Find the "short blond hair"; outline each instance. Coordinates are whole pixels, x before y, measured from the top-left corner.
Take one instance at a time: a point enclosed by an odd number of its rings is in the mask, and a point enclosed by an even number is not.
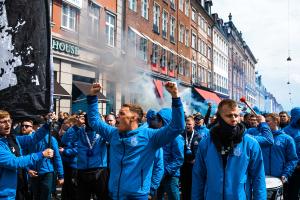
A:
[[[10,119],[10,115],[9,112],[8,112],[4,110],[0,110],[0,119],[9,117]]]

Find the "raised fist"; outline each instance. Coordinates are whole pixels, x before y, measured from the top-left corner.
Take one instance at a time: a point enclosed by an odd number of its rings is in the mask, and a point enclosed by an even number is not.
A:
[[[102,88],[101,84],[99,83],[94,83],[90,89],[90,93],[89,94],[90,96],[94,96],[98,94],[96,93],[99,93]]]
[[[177,98],[179,97],[178,92],[177,84],[174,82],[167,82],[165,85],[166,90],[171,94],[172,98]]]

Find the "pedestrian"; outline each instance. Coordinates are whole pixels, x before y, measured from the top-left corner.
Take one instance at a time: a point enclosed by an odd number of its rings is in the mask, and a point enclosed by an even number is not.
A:
[[[287,184],[290,177],[294,171],[297,165],[298,161],[296,150],[295,143],[292,137],[291,137],[285,133],[280,129],[279,130],[280,119],[279,115],[275,113],[271,113],[266,116],[266,121],[272,131],[273,136],[274,140],[274,145],[262,146],[263,159],[264,161],[265,174],[269,176],[276,177],[280,179],[284,185],[284,199],[289,199],[287,195]]]
[[[36,132],[34,134],[21,136],[16,136],[11,133],[12,124],[12,120],[10,114],[4,110],[0,110],[0,178],[0,198],[5,199],[16,199],[17,179],[18,169],[27,167],[36,163],[44,158],[49,158],[53,157],[53,150],[48,148],[48,149],[41,151],[43,152],[34,153],[24,156],[22,154],[22,148],[25,148],[29,146],[34,145],[44,138],[47,133],[49,133],[49,124],[45,124]]]
[[[108,125],[100,119],[98,111],[98,102],[96,94],[101,91],[101,85],[98,83],[93,84],[88,97],[88,116],[91,127],[110,143],[111,156],[110,163],[109,194],[111,199],[128,200],[147,200],[150,189],[152,169],[155,156],[157,150],[170,142],[183,132],[184,128],[184,115],[182,103],[179,97],[176,83],[167,82],[165,86],[167,91],[172,95],[172,119],[170,123],[162,128],[158,129],[153,129],[143,126],[139,126],[143,117],[143,111],[140,106],[132,104],[124,104],[119,111],[117,122],[118,126],[116,128]]]
[[[179,181],[180,173],[180,169],[183,163],[184,157],[184,141],[182,135],[178,135],[176,138],[169,143],[163,146],[164,174],[157,192],[157,198],[160,200],[164,199],[164,194],[166,191],[168,200],[180,200]],[[158,129],[169,124],[172,118],[172,110],[169,108],[163,108],[157,113],[156,118],[156,124],[155,128]]]
[[[196,152],[197,152],[198,146],[200,141],[209,134],[208,130],[204,135],[200,135],[194,128],[195,123],[194,121],[194,117],[189,115],[186,119],[186,127],[185,131],[182,136],[184,137],[185,144],[184,147],[184,162],[182,167],[181,168],[180,179],[181,185],[182,199],[185,200],[191,200],[191,193],[192,187],[191,189],[192,181],[192,170],[194,165]]]
[[[300,182],[300,107],[296,107],[291,110],[291,117],[290,124],[286,126],[283,130],[284,132],[293,138],[296,145],[296,150],[298,158],[298,162],[296,168],[294,172],[290,178],[288,184],[288,199],[291,200],[299,200]]]
[[[212,200],[228,199],[232,200],[236,199],[241,200],[251,199],[252,194],[253,192],[253,200],[259,200],[266,199],[266,186],[263,162],[261,150],[257,141],[249,135],[244,134],[245,130],[244,126],[239,123],[240,110],[236,101],[229,99],[225,99],[220,102],[218,106],[218,124],[211,129],[209,135],[201,141],[199,145],[193,170],[192,185],[192,199],[197,200],[201,199]]]

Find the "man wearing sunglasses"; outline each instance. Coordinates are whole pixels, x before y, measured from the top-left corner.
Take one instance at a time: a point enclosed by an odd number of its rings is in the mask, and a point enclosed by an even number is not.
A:
[[[33,121],[31,120],[24,120],[21,124],[21,134],[24,135],[28,135],[32,133],[34,131],[33,126]]]

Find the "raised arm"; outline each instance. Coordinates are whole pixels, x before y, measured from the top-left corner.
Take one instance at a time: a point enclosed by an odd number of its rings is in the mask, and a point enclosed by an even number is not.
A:
[[[21,147],[21,148],[26,149],[31,146],[35,145],[36,144],[44,138],[50,132],[49,129],[49,125],[50,124],[46,123],[44,125],[35,132],[29,135],[17,136],[18,141]]]
[[[89,96],[87,96],[88,107],[88,111],[87,114],[90,127],[101,135],[105,140],[109,142],[111,138],[112,133],[116,128],[113,127],[103,122],[99,115],[98,108],[98,100],[97,93],[99,93],[102,87],[101,86],[99,83],[94,83],[91,88]]]
[[[259,115],[258,114],[257,119],[259,123],[257,129],[259,133],[257,134],[253,134],[253,130],[256,130],[252,128],[247,130],[246,133],[247,133],[253,136],[261,146],[269,145],[273,145],[274,144],[274,140],[273,137],[272,132],[269,126],[265,121],[265,118],[263,116]]]
[[[184,115],[183,106],[179,96],[177,87],[176,83],[172,82],[167,82],[165,86],[167,91],[171,94],[172,98],[172,118],[170,123],[162,128],[150,131],[150,136],[153,143],[157,148],[161,147],[166,144],[167,144],[173,140],[180,134],[184,131],[185,126]]]

